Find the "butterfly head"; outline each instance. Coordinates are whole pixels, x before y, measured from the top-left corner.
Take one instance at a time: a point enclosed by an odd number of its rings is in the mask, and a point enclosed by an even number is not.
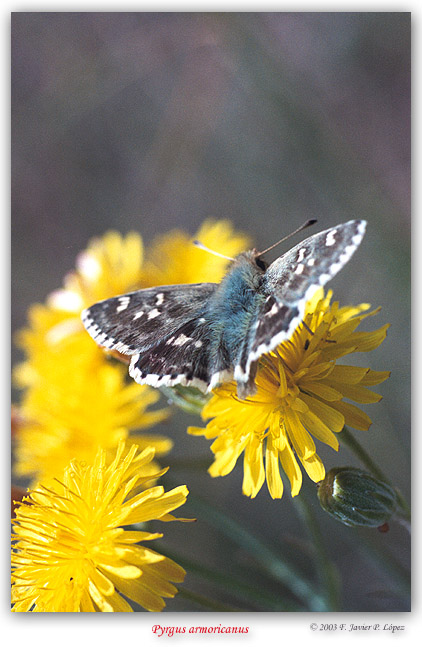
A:
[[[264,254],[295,234],[316,223],[317,219],[310,219],[294,231],[287,236],[284,237],[269,247],[262,251],[258,251],[255,247],[254,249],[240,254],[234,258],[226,256],[220,253],[210,249],[198,240],[194,240],[193,243],[196,247],[214,255],[227,259],[236,265],[236,264],[240,265],[245,264],[246,259],[247,264],[251,264],[264,273],[268,266],[268,264],[261,258]]]
[[[244,264],[249,264],[261,271],[265,272],[268,266],[268,264],[262,257],[263,252],[258,252],[258,250],[254,248],[254,249],[244,252],[240,254],[234,259],[234,263],[239,262],[237,263]]]

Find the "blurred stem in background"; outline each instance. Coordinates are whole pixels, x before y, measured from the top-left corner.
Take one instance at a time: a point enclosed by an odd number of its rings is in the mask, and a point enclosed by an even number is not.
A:
[[[198,516],[204,522],[208,523],[221,534],[241,548],[249,554],[253,563],[263,572],[287,589],[286,599],[280,597],[278,610],[292,610],[292,604],[289,600],[291,595],[301,603],[296,610],[309,611],[331,611],[332,594],[327,595],[320,592],[320,587],[310,582],[285,556],[269,547],[259,538],[231,517],[202,499],[190,493],[188,511]],[[231,582],[231,578],[225,584],[225,589],[235,596],[240,589],[244,593],[244,585],[239,585],[235,580]],[[260,605],[265,599],[257,587],[254,594],[249,590],[249,599],[255,598],[255,604]],[[178,555],[177,559],[185,568],[194,566],[191,561],[185,562],[183,556]],[[210,571],[195,567],[195,571],[199,574],[208,578]],[[217,577],[222,584],[221,574]],[[261,606],[259,610],[270,610],[265,608]],[[216,580],[215,573],[211,579]],[[322,558],[318,554],[318,559]]]
[[[357,440],[355,435],[352,434],[349,429],[345,426],[338,436],[341,442],[349,448],[359,459],[373,474],[376,477],[388,484],[392,485],[396,493],[398,503],[401,509],[400,515],[405,521],[410,522],[411,514],[410,506],[404,498],[400,491],[392,484],[368,453],[364,449]]]

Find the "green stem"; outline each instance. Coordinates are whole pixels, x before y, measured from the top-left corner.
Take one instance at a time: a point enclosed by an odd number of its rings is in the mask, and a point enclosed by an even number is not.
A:
[[[268,594],[255,586],[250,585],[238,580],[231,572],[223,573],[213,568],[209,568],[183,556],[170,552],[164,547],[158,544],[156,547],[159,553],[164,555],[175,561],[181,566],[190,574],[196,575],[216,584],[231,592],[235,596],[248,602],[256,607],[258,611],[305,611],[304,607],[286,600],[272,593]]]
[[[256,562],[272,577],[283,584],[298,598],[304,602],[310,611],[329,611],[325,599],[300,572],[285,559],[270,549],[259,539],[231,518],[207,503],[190,495],[188,503],[190,509],[204,520],[216,527],[220,532],[228,537],[250,553]]]
[[[384,570],[388,572],[394,579],[395,584],[402,594],[408,596],[410,591],[411,581],[410,575],[407,569],[384,547],[375,542],[372,536],[361,529],[355,528],[355,531],[358,538],[357,544],[363,553],[370,554],[372,559]]]
[[[376,477],[388,484],[396,491],[397,501],[403,511],[402,518],[407,521],[410,521],[411,515],[410,507],[400,491],[393,485],[374,461],[372,458],[360,444],[355,437],[346,426],[342,430],[338,435],[340,441],[344,443],[362,462]]]
[[[302,487],[301,494],[293,499],[293,504],[297,511],[311,538],[314,551],[316,567],[322,590],[325,591],[326,604],[330,611],[339,611],[339,576],[337,570],[334,565],[328,557],[320,530],[317,523],[309,502]]]
[[[233,607],[212,599],[208,597],[188,590],[178,584],[177,589],[178,587],[179,596],[182,597],[199,605],[207,608],[213,611],[228,612],[237,612],[245,610]]]

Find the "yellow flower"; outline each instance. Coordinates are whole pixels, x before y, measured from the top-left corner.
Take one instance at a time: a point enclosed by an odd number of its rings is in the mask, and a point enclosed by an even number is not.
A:
[[[59,474],[73,457],[87,461],[92,461],[99,446],[108,449],[114,449],[120,440],[124,439],[144,447],[150,445],[154,447],[157,455],[168,452],[173,444],[170,440],[158,435],[129,435],[130,431],[146,429],[165,419],[169,414],[169,409],[149,410],[159,399],[159,391],[126,382],[126,367],[116,362],[109,362],[81,327],[74,329],[75,320],[44,306],[36,305],[30,311],[31,327],[20,334],[20,343],[27,352],[28,359],[15,369],[15,377],[19,385],[25,388],[18,411],[24,419],[16,435],[15,464],[14,470],[17,475],[42,479]]]
[[[80,320],[80,316],[71,316],[66,312],[39,304],[34,304],[29,309],[28,314],[29,326],[17,332],[15,339],[17,346],[21,348],[25,355],[25,360],[14,368],[14,377],[17,384],[20,388],[27,388],[40,383],[44,379],[53,378],[57,370],[67,372],[69,382],[73,376],[70,372],[65,360],[73,362],[72,370],[77,370],[80,364],[90,363],[95,359],[101,362],[103,355],[94,343],[88,338]],[[72,357],[64,358],[65,350],[73,351]],[[67,348],[68,344],[73,347]]]
[[[367,388],[388,379],[389,372],[336,364],[338,359],[351,353],[371,350],[378,347],[385,338],[388,324],[373,332],[354,332],[363,319],[379,311],[367,312],[369,304],[339,308],[338,303],[331,304],[331,291],[325,297],[322,289],[317,291],[307,305],[304,325],[300,325],[290,339],[262,358],[256,378],[257,393],[244,401],[237,397],[235,383],[230,383],[215,389],[213,396],[203,409],[203,419],[212,418],[205,428],[189,428],[189,433],[215,439],[211,447],[216,458],[209,471],[213,477],[226,475],[232,471],[240,455],[244,452],[243,494],[254,498],[266,480],[272,498],[281,498],[284,487],[280,476],[279,461],[290,482],[292,496],[298,495],[302,482],[302,473],[298,464],[298,459],[312,480],[318,482],[324,478],[325,472],[323,464],[317,453],[313,437],[337,450],[338,440],[334,434],[341,431],[345,423],[359,430],[367,430],[372,422],[366,413],[343,398],[362,404],[380,401],[381,396]]]
[[[98,301],[140,288],[143,274],[143,244],[141,236],[133,231],[124,237],[116,231],[109,231],[103,236],[92,240],[87,249],[80,253],[76,262],[76,270],[68,274],[64,281],[64,289],[55,291],[50,295],[49,304],[55,308],[78,314],[85,308]]]
[[[142,238],[134,232],[124,236],[112,231],[93,240],[77,259],[76,269],[65,278],[64,288],[50,294],[46,305],[35,304],[29,310],[29,326],[17,334],[17,341],[27,357],[14,371],[15,380],[24,391],[20,412],[27,421],[17,437],[15,473],[40,479],[53,475],[73,458],[91,461],[99,445],[112,450],[120,439],[128,439],[129,431],[152,426],[167,417],[168,410],[149,411],[149,407],[158,401],[158,391],[134,384],[125,385],[127,367],[107,361],[110,353],[106,353],[95,344],[83,328],[80,318],[81,310],[97,301],[156,284],[163,280],[168,283],[219,280],[227,262],[197,249],[187,235],[179,231],[163,236],[153,246],[145,267]],[[234,232],[229,222],[205,222],[196,235],[205,243],[229,255],[236,254],[247,245],[247,238]],[[168,451],[173,443],[164,437],[143,435],[130,437],[141,446],[153,445],[157,455]]]
[[[219,282],[225,273],[228,264],[227,260],[210,254],[194,246],[192,240],[198,240],[211,249],[229,257],[233,257],[250,247],[250,241],[248,237],[234,231],[230,222],[225,220],[219,221],[206,220],[193,237],[189,236],[181,230],[175,230],[156,238],[146,256],[144,268],[143,287],[150,287],[160,285],[180,284],[202,282]]]
[[[171,582],[182,582],[186,571],[173,561],[138,543],[162,537],[162,533],[153,533],[137,530],[126,530],[123,526],[147,522],[155,519],[163,521],[176,520],[169,513],[185,503],[188,492],[186,486],[179,486],[166,493],[161,485],[136,493],[144,480],[141,474],[154,455],[152,448],[140,452],[134,444],[125,455],[124,443],[120,443],[114,458],[108,465],[104,450],[98,450],[92,465],[74,460],[67,467],[61,480],[53,479],[31,491],[22,503],[17,506],[14,526],[12,560],[12,594],[13,612],[133,611],[123,595],[150,611],[159,611],[165,606],[164,597],[174,597],[178,590]],[[163,470],[154,477],[160,476],[167,470]]]
[[[165,284],[192,283],[204,281],[212,282],[221,280],[227,265],[227,260],[209,254],[193,246],[193,240],[198,239],[207,246],[227,256],[234,256],[248,248],[250,242],[248,237],[234,231],[230,221],[215,221],[207,220],[193,237],[178,229],[157,237],[152,243],[145,260],[141,235],[131,232],[125,237],[114,231],[109,231],[103,236],[92,240],[87,248],[77,257],[76,270],[68,274],[64,281],[64,288],[56,291],[50,295],[48,303],[56,309],[78,314],[85,308],[98,301],[135,290]]]

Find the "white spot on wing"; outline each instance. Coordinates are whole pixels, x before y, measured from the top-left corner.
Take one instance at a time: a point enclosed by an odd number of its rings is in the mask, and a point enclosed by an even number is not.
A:
[[[187,342],[192,338],[186,336],[182,333],[173,341],[173,345],[178,346],[184,345]]]
[[[362,240],[363,236],[364,235],[359,233],[355,235],[354,235],[352,239],[352,241],[356,247],[359,246]]]
[[[299,251],[298,257],[297,258],[297,262],[300,263],[304,260],[304,257],[306,252],[306,248],[301,248]]]
[[[323,286],[333,277],[331,276],[333,275],[324,273],[319,276],[319,283],[322,287]]]
[[[164,299],[164,294],[162,293],[158,293],[156,297],[156,305],[159,306],[163,303]]]
[[[279,306],[278,303],[274,303],[270,311],[269,311],[264,315],[267,316],[271,316],[275,315],[278,311],[279,310]],[[257,323],[259,324],[259,320]]]
[[[104,340],[102,344],[103,347],[111,349],[112,348],[115,346],[116,340],[113,338],[109,338],[105,340]]]
[[[95,340],[98,345],[102,345],[102,344],[107,337],[106,333],[102,333],[96,337],[96,340]]]
[[[160,315],[161,314],[159,310],[155,308],[148,313],[148,318],[149,320],[154,318]]]
[[[120,312],[125,310],[128,306],[130,302],[130,297],[128,296],[122,296],[118,298],[118,300],[120,304],[116,309],[116,312]]]
[[[326,242],[326,246],[331,246],[335,244],[336,243],[335,234],[337,233],[337,229],[331,229],[327,234],[325,244]]]

